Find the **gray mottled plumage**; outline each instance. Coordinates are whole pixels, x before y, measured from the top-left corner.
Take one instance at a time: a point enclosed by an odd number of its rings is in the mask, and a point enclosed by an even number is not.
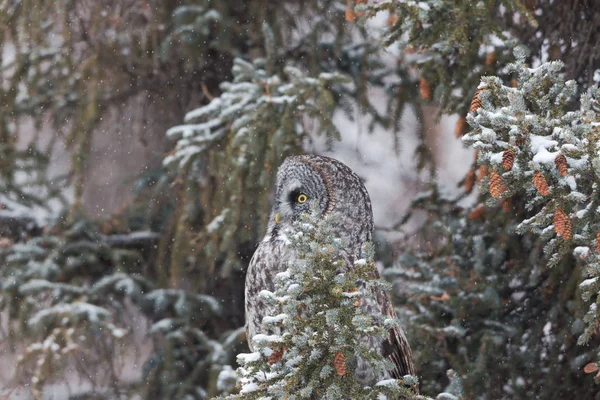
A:
[[[324,215],[335,213],[334,232],[347,243],[347,253],[343,257],[347,263],[346,268],[352,268],[354,260],[361,258],[362,245],[372,240],[373,220],[370,197],[360,178],[346,165],[332,158],[312,155],[303,155],[287,158],[277,172],[275,201],[268,225],[267,233],[257,249],[250,263],[246,277],[245,298],[247,339],[252,350],[251,338],[258,333],[263,333],[262,320],[264,316],[271,315],[274,311],[257,296],[261,290],[274,290],[274,278],[277,273],[286,269],[286,264],[296,257],[294,250],[286,245],[286,239],[281,235],[301,213],[309,211],[309,200],[302,204],[297,201],[298,194],[303,193],[312,201],[317,203],[319,211]],[[389,331],[387,337],[372,337],[368,339],[371,346],[392,361],[395,368],[383,377],[374,377],[367,364],[359,360],[356,372],[357,378],[366,383],[372,383],[373,379],[400,378],[407,374],[415,375],[410,348],[403,331],[399,327]],[[397,317],[387,293],[373,289],[360,304],[364,312],[381,321],[387,317]],[[378,272],[374,268],[373,273],[378,278]],[[280,222],[275,222],[278,213]]]

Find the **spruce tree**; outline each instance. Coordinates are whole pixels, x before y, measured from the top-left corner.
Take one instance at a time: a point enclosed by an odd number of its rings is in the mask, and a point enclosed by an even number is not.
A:
[[[419,69],[422,103],[437,105],[440,113],[459,114],[454,134],[475,149],[476,158],[461,184],[463,192],[450,195],[436,179],[415,200],[404,222],[423,210],[428,216],[417,238],[402,243],[404,250],[396,262],[397,267],[386,272],[389,278],[399,277],[401,287],[409,287],[408,294],[398,292],[403,316],[409,319],[409,339],[422,350],[416,354],[416,364],[431,366],[420,370],[423,391],[432,393],[445,387],[445,371],[451,367],[462,377],[466,395],[486,398],[591,397],[596,391],[589,372],[597,371],[593,354],[598,340],[585,329],[587,322],[594,324],[595,305],[589,310],[585,301],[594,300],[593,278],[592,233],[582,234],[577,229],[594,231],[593,217],[576,227],[582,208],[593,202],[596,172],[592,166],[580,175],[576,170],[594,157],[585,153],[583,143],[593,143],[591,131],[595,119],[594,102],[600,60],[594,50],[598,39],[597,9],[588,2],[539,1],[467,2],[434,1],[418,2],[390,1],[359,6],[370,15],[386,9],[391,14],[387,43],[397,45],[405,62]],[[528,50],[520,50],[516,65],[512,49],[521,44]],[[564,64],[544,62],[562,59]],[[589,341],[585,348],[575,343]]]
[[[437,351],[420,353],[422,364],[430,360],[437,366],[423,377],[427,386],[436,387],[444,370],[450,366],[461,376],[467,396],[482,395],[486,398],[575,397],[587,398],[598,391],[585,372],[597,371],[597,352],[599,340],[595,335],[598,319],[596,304],[598,264],[598,219],[592,210],[597,210],[598,154],[598,88],[591,88],[578,97],[576,81],[564,79],[562,62],[548,62],[531,69],[525,62],[527,50],[516,48],[517,61],[507,66],[516,78],[516,84],[507,85],[498,76],[484,77],[472,101],[472,107],[467,119],[471,128],[463,137],[463,142],[476,150],[475,168],[481,171],[478,202],[466,209],[456,206],[460,198],[446,198],[435,188],[414,203],[414,208],[427,208],[435,222],[425,226],[424,233],[438,242],[432,250],[407,253],[398,260],[398,268],[389,272],[403,277],[416,297],[409,301],[405,314],[420,346],[433,345]]]
[[[262,291],[261,296],[276,306],[280,313],[276,315],[265,317],[263,321],[265,328],[278,333],[270,335],[259,334],[252,338],[257,352],[238,355],[242,373],[240,394],[228,397],[232,399],[257,399],[269,396],[276,399],[289,398],[309,398],[340,399],[349,398],[376,399],[383,395],[387,398],[416,398],[416,394],[410,389],[417,386],[417,378],[409,375],[400,380],[388,379],[373,382],[371,386],[364,386],[355,377],[356,358],[360,357],[370,364],[376,376],[383,376],[385,371],[391,368],[391,362],[366,345],[364,338],[373,335],[382,335],[400,321],[388,317],[381,323],[364,313],[360,306],[361,298],[372,287],[391,289],[386,282],[374,278],[370,272],[374,267],[372,243],[366,244],[364,250],[365,258],[355,261],[352,268],[342,267],[344,242],[332,234],[331,221],[335,219],[335,215],[329,215],[321,219],[317,212],[304,214],[294,225],[294,230],[285,233],[289,238],[289,245],[298,253],[298,260],[290,263],[287,269],[276,276],[275,292]],[[365,282],[365,290],[357,290],[357,282]]]

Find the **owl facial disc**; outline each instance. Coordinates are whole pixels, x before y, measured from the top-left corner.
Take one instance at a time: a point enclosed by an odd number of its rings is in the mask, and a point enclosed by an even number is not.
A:
[[[319,217],[332,214],[336,215],[333,222],[339,232],[339,237],[352,245],[369,241],[373,230],[373,220],[369,195],[359,177],[346,165],[334,159],[322,156],[310,155],[301,155],[287,158],[278,169],[275,190],[275,197],[266,237],[275,238],[281,233],[292,227],[293,222],[299,218],[301,214],[308,212],[316,212]]]
[[[290,158],[285,161],[278,171],[276,189],[275,202],[272,217],[272,224],[277,226],[277,228],[290,226],[302,213],[310,211],[312,206],[322,213],[325,212],[329,197],[326,188],[325,182],[319,172],[306,163],[294,158]]]

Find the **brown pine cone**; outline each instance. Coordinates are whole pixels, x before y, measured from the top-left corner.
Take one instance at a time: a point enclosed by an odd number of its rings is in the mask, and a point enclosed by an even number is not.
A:
[[[428,80],[424,77],[420,77],[419,86],[421,97],[425,100],[431,100],[432,96],[432,90]]]
[[[515,153],[513,149],[509,148],[504,151],[504,152],[502,156],[502,164],[503,168],[507,171],[510,171],[512,168],[514,163]]]
[[[592,362],[585,365],[584,370],[585,373],[589,374],[598,371],[598,366],[597,364]]]
[[[490,188],[489,190],[492,197],[497,198],[503,193],[507,190],[507,187],[503,185],[503,183],[501,175],[496,171],[492,171],[490,174]]]
[[[556,157],[554,161],[558,171],[559,171],[560,175],[564,177],[568,174],[568,166],[566,157],[561,154]]]
[[[482,103],[479,97],[480,92],[485,89],[487,87],[483,86],[477,89],[472,99],[470,106],[470,111],[471,113],[475,113],[482,105]]]
[[[339,376],[343,376],[346,374],[347,370],[346,362],[344,354],[342,352],[338,351],[335,355],[333,360],[334,366],[336,371]]]
[[[471,193],[474,186],[476,179],[476,175],[474,167],[470,168],[465,178],[464,183],[465,192],[467,193]]]
[[[355,3],[354,0],[347,0],[347,4],[345,12],[345,17],[347,21],[351,22],[355,20],[356,18],[356,14],[354,11],[354,7]]]
[[[467,218],[471,220],[482,219],[484,219],[485,209],[485,208],[484,204],[480,203],[468,214]]]
[[[391,11],[390,10],[387,21],[387,26],[390,27],[396,24],[398,20],[399,19],[397,14],[395,12]]]
[[[547,196],[550,194],[550,190],[545,177],[540,171],[535,171],[533,177],[533,182],[536,188],[543,196]]]
[[[567,215],[562,209],[559,208],[555,210],[553,219],[555,232],[561,236],[566,240],[570,240],[572,237],[572,230],[570,218]]]
[[[535,10],[538,6],[538,0],[525,0],[521,3],[530,11],[535,11]]]
[[[278,362],[282,359],[284,353],[284,349],[282,348],[278,348],[274,350],[273,350],[272,354],[268,357],[268,362],[270,365],[274,364]]]

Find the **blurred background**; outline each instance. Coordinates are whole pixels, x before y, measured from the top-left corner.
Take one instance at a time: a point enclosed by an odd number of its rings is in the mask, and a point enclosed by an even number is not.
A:
[[[466,398],[598,398],[593,376],[582,372],[583,366],[598,359],[597,337],[582,346],[575,342],[584,329],[584,303],[573,281],[581,278],[580,260],[568,255],[550,270],[541,237],[532,233],[517,235],[514,227],[531,213],[519,197],[491,204],[477,186],[487,184],[487,171],[460,139],[470,129],[466,118],[482,75],[495,75],[511,86],[516,77],[508,68],[516,45],[525,45],[531,66],[562,59],[565,75],[585,90],[600,81],[600,7],[594,0],[420,1],[386,0],[182,1],[101,0],[91,1],[0,0],[0,399],[202,399],[235,392],[236,354],[246,350],[243,308],[243,285],[246,266],[264,232],[276,168],[287,156],[302,153],[324,154],[340,159],[362,176],[373,200],[379,264],[384,276],[394,283],[394,299],[412,347],[423,393],[434,395],[447,387],[450,367],[461,377]]]

